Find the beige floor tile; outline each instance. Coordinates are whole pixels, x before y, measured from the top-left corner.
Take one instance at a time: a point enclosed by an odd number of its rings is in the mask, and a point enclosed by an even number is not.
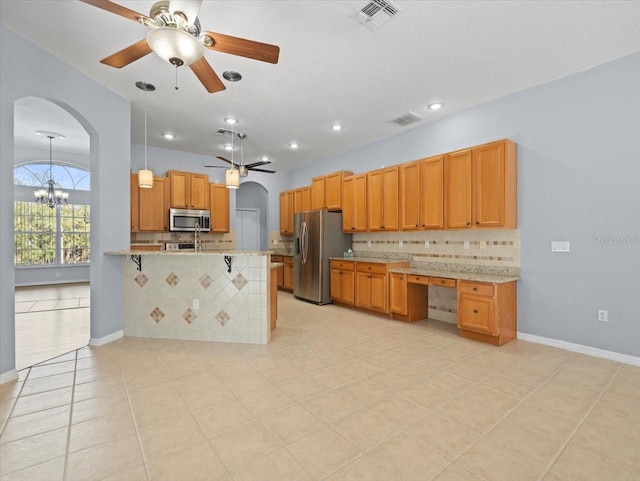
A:
[[[282,445],[274,435],[264,426],[259,421],[255,421],[224,433],[210,440],[211,444],[229,470],[232,471],[250,463],[256,459],[265,455],[270,452],[280,448]]]
[[[518,371],[511,371],[498,373],[483,381],[480,386],[489,388],[506,395],[512,397],[522,400],[531,395],[534,391],[538,389],[543,380],[533,374],[528,375],[520,370]]]
[[[510,411],[522,402],[516,398],[515,398],[481,385],[479,385],[472,388],[468,391],[459,396],[460,398],[476,404],[484,406],[499,413],[506,413]]]
[[[293,399],[277,387],[273,387],[266,390],[246,396],[241,397],[240,400],[244,405],[246,407],[257,416],[287,407],[295,403]]]
[[[600,481],[605,480],[628,481],[637,481],[640,477],[640,473],[634,472],[592,452],[584,450],[572,444],[570,444],[554,464],[549,473],[549,477],[544,479],[553,479],[567,481]]]
[[[167,383],[170,379],[166,369],[162,366],[158,366],[153,369],[127,372],[123,374],[124,379],[128,390],[133,390],[154,384],[161,383]]]
[[[282,448],[276,450],[253,462],[233,472],[233,477],[235,481],[271,481],[275,480],[282,481],[311,481],[313,478],[287,450]]]
[[[280,389],[297,401],[301,401],[312,396],[328,390],[329,386],[325,378],[321,377],[317,374],[308,374],[280,384],[278,386]]]
[[[273,383],[266,378],[261,374],[257,372],[255,372],[237,379],[228,379],[224,381],[227,388],[237,396],[247,395],[253,393],[258,392],[273,386]]]
[[[1,442],[5,443],[54,430],[68,425],[70,412],[70,404],[31,413],[19,416],[11,416],[7,422],[3,433]]]
[[[200,389],[190,390],[181,394],[182,398],[193,413],[209,409],[218,404],[235,399],[235,395],[221,383],[219,384],[206,386]]]
[[[290,363],[288,363],[281,367],[268,369],[260,372],[262,375],[272,383],[277,384],[291,380],[304,375],[308,372],[299,367]]]
[[[498,369],[489,370],[485,368],[476,366],[466,362],[458,362],[446,368],[446,372],[448,373],[476,383],[483,381],[499,372]]]
[[[387,421],[379,416],[367,410],[360,410],[330,425],[331,427],[353,444],[363,451],[367,451],[396,434],[400,431],[400,427]]]
[[[2,481],[63,481],[64,467],[65,460],[63,456],[26,469],[2,476]]]
[[[44,377],[60,374],[69,373],[73,372],[75,369],[75,360],[68,361],[41,365],[37,365],[32,367],[29,375],[29,380],[38,379]]]
[[[148,461],[167,455],[188,446],[206,440],[201,429],[192,416],[184,416],[164,423],[156,424],[139,428],[140,438],[145,459]]]
[[[173,383],[176,389],[182,394],[201,389],[210,387],[221,386],[222,382],[215,374],[209,371],[202,372],[196,372],[173,380]]]
[[[69,452],[73,452],[85,449],[99,444],[116,441],[122,437],[131,437],[136,435],[133,423],[130,416],[126,413],[117,414],[91,419],[81,423],[73,424],[71,428],[71,432],[69,448]]]
[[[545,436],[563,442],[568,441],[580,424],[582,420],[561,414],[555,411],[537,409],[527,405],[522,405],[516,409],[505,418],[504,422],[516,424],[526,430],[536,431]]]
[[[427,481],[431,480],[449,465],[450,461],[444,456],[420,441],[406,434],[402,433],[380,444],[368,454],[373,458],[381,463],[405,480],[413,480],[418,479]]]
[[[24,386],[21,392],[21,397],[53,390],[72,386],[74,376],[73,372],[68,372],[66,373],[60,374],[34,379],[33,380],[29,379],[24,383]]]
[[[435,449],[449,458],[454,459],[458,457],[481,437],[472,431],[448,420],[436,414],[432,414],[407,430],[407,433],[415,437]]]
[[[385,419],[389,422],[402,428],[406,428],[418,422],[423,418],[428,415],[431,411],[424,407],[397,395],[392,395],[375,403],[368,407],[370,411]]]
[[[255,420],[253,414],[237,400],[231,400],[231,401],[220,403],[211,408],[201,411],[195,412],[194,415],[198,423],[201,427],[207,438],[212,438],[217,436],[224,432],[235,428],[241,425],[246,424]]]
[[[366,378],[367,379],[379,385],[388,391],[393,392],[411,387],[414,383],[414,380],[403,372],[401,365],[372,375]]]
[[[609,411],[617,414],[622,417],[627,417],[632,420],[636,421],[640,420],[640,409],[637,408],[637,402],[635,399],[628,396],[608,391],[603,394],[594,408],[593,413],[597,414],[601,410]],[[640,399],[639,395],[637,399]]]
[[[292,362],[296,365],[298,360],[312,356],[312,353],[307,350],[301,346],[294,346],[285,349],[281,349],[276,352],[276,356],[277,355],[288,361]]]
[[[431,410],[434,410],[441,406],[454,397],[453,395],[430,384],[422,382],[424,383],[417,383],[409,387],[398,392],[399,395],[417,404],[419,404]]]
[[[0,477],[4,478],[5,475],[31,467],[64,456],[66,448],[67,436],[67,428],[66,427],[29,437],[25,437],[12,442],[6,442],[3,438],[0,447]]]
[[[266,427],[270,429],[279,440],[286,444],[290,443],[324,426],[323,422],[300,404],[295,404],[281,410],[261,415],[260,419]]]
[[[435,478],[435,481],[486,481],[486,480],[475,474],[454,463],[447,468],[440,474]]]
[[[331,423],[337,421],[342,418],[359,410],[361,406],[344,395],[334,390],[325,392],[312,397],[302,402],[302,405],[326,423]]]
[[[103,396],[111,396],[126,391],[123,379],[121,375],[116,375],[76,385],[74,389],[74,401],[80,401]]]
[[[292,443],[287,446],[288,451],[313,475],[319,478],[327,476],[356,458],[362,452],[327,426]]]
[[[185,448],[160,458],[154,460],[148,463],[148,468],[152,481],[175,481],[179,480],[200,481],[212,481],[227,473],[227,470],[219,457],[206,441]]]
[[[443,371],[433,373],[425,382],[444,391],[456,395],[460,395],[470,389],[477,383]]]
[[[106,396],[91,398],[81,401],[75,402],[73,406],[72,419],[72,423],[77,423],[104,416],[115,415],[123,415],[130,416],[130,408],[127,395],[124,391],[110,396]]]
[[[573,393],[560,390],[545,385],[526,400],[523,402],[522,406],[527,406],[545,412],[551,412],[558,415],[569,417],[573,419],[581,419],[591,410],[597,399],[591,396],[583,397],[574,395]]]
[[[13,410],[12,416],[20,416],[31,413],[65,405],[71,403],[71,399],[72,387],[64,388],[45,392],[28,396],[22,396],[17,399]]]
[[[134,468],[142,464],[142,457],[136,436],[122,437],[119,440],[94,446],[84,450],[69,454],[67,465],[67,475],[65,481],[85,481],[100,480]]]
[[[103,481],[149,481],[144,467],[145,466],[141,465],[133,468],[129,468],[115,474],[104,479]]]
[[[365,455],[358,458],[353,462],[342,468],[325,480],[329,481],[399,481],[401,478],[389,468],[377,462],[368,455]]]
[[[164,422],[173,419],[183,417],[187,417],[192,414],[187,404],[180,395],[176,393],[173,396],[142,404],[138,402],[132,409],[134,418],[138,427],[142,427]]]
[[[505,417],[508,412],[500,412],[467,400],[466,399],[456,398],[436,410],[438,414],[479,434],[483,435]]]
[[[142,407],[150,403],[169,398],[178,396],[179,394],[172,381],[168,380],[133,389],[127,388],[130,400],[133,407]]]
[[[383,399],[389,395],[388,391],[378,384],[368,379],[361,379],[345,385],[335,390],[345,395],[362,406],[365,407]]]
[[[104,363],[96,366],[76,371],[76,384],[79,384],[93,381],[107,377],[114,376],[121,374],[120,367],[115,363]]]

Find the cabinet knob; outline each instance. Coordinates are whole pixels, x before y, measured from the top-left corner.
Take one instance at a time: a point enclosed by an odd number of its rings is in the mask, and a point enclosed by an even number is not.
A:
[[[471,222],[467,222],[467,226],[470,226],[471,224]]]
[[[478,221],[476,221],[476,225],[479,225],[481,223]]]
[[[416,223],[415,227],[419,227],[418,223],[417,225]]]
[[[477,308],[476,310],[475,308],[473,312],[475,313],[473,314],[475,314],[479,313],[478,312]]]
[[[472,291],[473,289],[473,291],[477,291],[477,287],[473,287]]]
[[[352,227],[351,230],[355,230],[355,227]]]

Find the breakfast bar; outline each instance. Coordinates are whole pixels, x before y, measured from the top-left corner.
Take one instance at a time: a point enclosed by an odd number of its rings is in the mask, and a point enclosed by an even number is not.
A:
[[[271,266],[268,260],[269,253],[260,251],[203,252],[183,251],[125,251],[105,252],[105,255],[122,255],[124,264],[123,275],[124,302],[123,329],[126,336],[255,344],[266,344],[270,341],[271,325],[275,325],[269,293]]]

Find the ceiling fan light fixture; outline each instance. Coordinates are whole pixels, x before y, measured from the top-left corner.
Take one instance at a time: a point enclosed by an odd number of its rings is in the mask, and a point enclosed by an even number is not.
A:
[[[231,144],[224,144],[222,147],[223,149],[227,151],[231,151],[235,149],[233,145]]]
[[[147,42],[152,50],[162,59],[174,65],[190,65],[200,59],[203,54],[203,45],[199,40],[189,33],[179,29],[171,27],[163,27],[150,30],[147,36]]]
[[[226,169],[225,173],[225,177],[226,187],[229,189],[239,189],[240,170],[236,168],[232,168],[230,169]]]

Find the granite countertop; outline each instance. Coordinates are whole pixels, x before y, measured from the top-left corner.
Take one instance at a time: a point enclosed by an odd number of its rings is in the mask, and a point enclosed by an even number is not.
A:
[[[219,256],[223,255],[230,256],[263,256],[270,255],[271,251],[227,251],[221,250],[219,251],[207,250],[196,252],[192,250],[186,250],[168,251],[164,250],[156,251],[148,250],[150,251],[140,250],[123,250],[119,251],[105,251],[103,255],[120,255],[124,256],[131,255],[160,256],[174,256],[187,255],[185,256],[202,255]]]
[[[270,262],[269,264],[269,268],[271,269],[278,268],[284,266],[284,263],[278,262]]]
[[[519,280],[520,278],[516,276],[501,275],[497,274],[477,273],[468,272],[446,271],[432,269],[416,268],[403,268],[397,269],[393,268],[388,271],[390,272],[435,277],[482,282],[498,284]]]
[[[387,264],[403,262],[411,262],[407,259],[392,258],[374,257],[329,257],[330,261],[331,260],[352,261],[357,262],[378,263],[383,264]]]

